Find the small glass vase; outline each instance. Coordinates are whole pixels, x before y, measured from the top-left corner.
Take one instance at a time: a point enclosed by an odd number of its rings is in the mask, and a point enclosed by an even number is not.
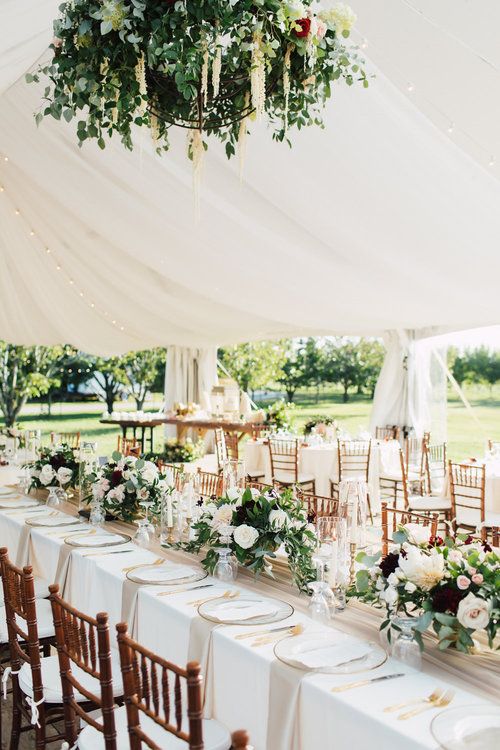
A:
[[[214,576],[218,579],[226,583],[230,583],[236,580],[238,568],[238,563],[232,556],[230,548],[221,548],[217,550],[219,558],[215,566],[214,572]]]
[[[59,495],[59,487],[48,487],[49,494],[46,501],[46,505],[49,507],[58,507],[61,502]]]
[[[415,628],[418,623],[418,618],[414,617],[396,615],[392,619],[392,644],[391,653],[392,657],[417,670],[421,670],[422,664],[421,650],[418,642],[415,637]]]

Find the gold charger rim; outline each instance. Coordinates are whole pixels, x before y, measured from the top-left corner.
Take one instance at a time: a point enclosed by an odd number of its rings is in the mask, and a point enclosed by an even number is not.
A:
[[[133,582],[147,585],[166,586],[177,586],[189,583],[197,582],[203,580],[208,577],[208,572],[202,569],[198,570],[193,567],[194,574],[200,576],[195,578],[189,577],[185,577],[169,580],[171,581],[151,581],[142,579],[138,580],[130,576],[134,574],[135,570],[127,571],[126,576],[127,579]],[[154,567],[160,568],[163,566],[157,565],[155,566],[154,563],[147,564],[138,566],[141,568],[154,568]],[[173,563],[172,564],[177,565],[177,563]]]
[[[367,641],[368,645],[374,647],[373,650],[379,650],[383,655],[382,660],[378,663],[368,667],[364,666],[360,666],[346,672],[341,670],[337,667],[308,667],[305,665],[301,666],[300,663],[288,661],[278,654],[276,650],[281,643],[291,638],[297,638],[297,636],[290,635],[282,638],[273,646],[273,652],[276,658],[282,663],[303,672],[323,674],[344,675],[360,674],[360,673],[373,671],[386,663],[388,659],[388,654],[382,646],[373,641]]]
[[[218,624],[245,626],[255,626],[269,624],[282,621],[292,616],[295,612],[294,606],[284,600],[273,597],[266,596],[261,598],[278,602],[283,605],[290,608],[291,612],[278,619],[273,618],[269,619],[269,615],[244,621],[241,620],[231,621],[220,620],[219,618],[212,617],[200,611],[203,606],[209,602],[202,602],[197,608],[197,612],[199,616],[208,621]],[[227,601],[230,600],[222,595],[218,597],[211,598],[210,603],[220,599]],[[237,597],[240,600],[245,597]]]
[[[83,531],[81,535],[75,535],[73,531],[73,535],[64,538],[64,543],[65,543],[76,548],[90,547],[97,548],[105,548],[119,546],[126,544],[132,540],[131,535],[120,532],[113,532],[113,535],[122,537],[119,540],[103,544],[92,544],[92,535]],[[83,544],[75,543],[78,537],[83,538],[88,538],[89,541],[85,541]]]

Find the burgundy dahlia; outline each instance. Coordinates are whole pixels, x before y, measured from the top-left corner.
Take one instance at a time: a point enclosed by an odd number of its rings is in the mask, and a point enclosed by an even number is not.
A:
[[[437,588],[431,593],[433,609],[437,612],[442,613],[448,612],[454,615],[456,615],[460,601],[466,593],[447,585]]]
[[[122,471],[118,470],[114,470],[111,475],[110,480],[110,484],[112,488],[113,488],[119,485],[121,481],[123,476]]]
[[[392,552],[387,555],[380,561],[379,566],[381,570],[384,577],[387,578],[398,568],[399,562],[399,553]]]
[[[306,17],[298,20],[295,22],[301,27],[300,31],[295,28],[295,35],[299,38],[304,38],[308,36],[310,32],[311,23],[310,19]]]

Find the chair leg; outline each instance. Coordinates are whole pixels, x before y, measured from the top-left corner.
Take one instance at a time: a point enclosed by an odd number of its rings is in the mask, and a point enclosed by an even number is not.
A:
[[[373,516],[369,491],[367,494],[367,502],[369,515],[371,524],[373,525]]]
[[[21,730],[22,715],[20,707],[20,702],[22,699],[22,693],[15,679],[12,690],[12,723],[9,750],[18,750]]]

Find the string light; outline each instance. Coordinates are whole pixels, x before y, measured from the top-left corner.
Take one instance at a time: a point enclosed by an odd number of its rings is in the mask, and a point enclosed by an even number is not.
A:
[[[493,167],[495,164],[495,159],[492,155],[488,164],[489,167]]]
[[[49,247],[42,244],[40,250],[45,252],[46,255],[49,255],[57,271],[63,273],[66,278],[68,285],[73,287],[77,291],[80,298],[85,298],[85,293],[75,285],[74,279],[66,272]],[[104,311],[96,307],[95,302],[87,302],[88,306],[93,309],[98,313],[107,317],[109,316],[108,311]],[[32,228],[27,233],[30,237],[34,237],[39,241],[37,234]],[[17,208],[15,208],[14,212],[16,216],[19,216],[23,218],[21,211]],[[0,155],[4,162],[9,162],[9,157],[4,155]],[[4,185],[0,185],[0,193],[7,193]],[[125,327],[120,325],[120,331],[125,331]],[[112,320],[113,325],[117,326],[117,320]],[[72,370],[67,371],[72,373]]]
[[[408,92],[413,92],[414,90],[414,84],[410,82],[408,82],[407,87]]]
[[[451,122],[448,127],[447,129],[449,134],[453,133],[454,129],[455,126],[453,122]]]

